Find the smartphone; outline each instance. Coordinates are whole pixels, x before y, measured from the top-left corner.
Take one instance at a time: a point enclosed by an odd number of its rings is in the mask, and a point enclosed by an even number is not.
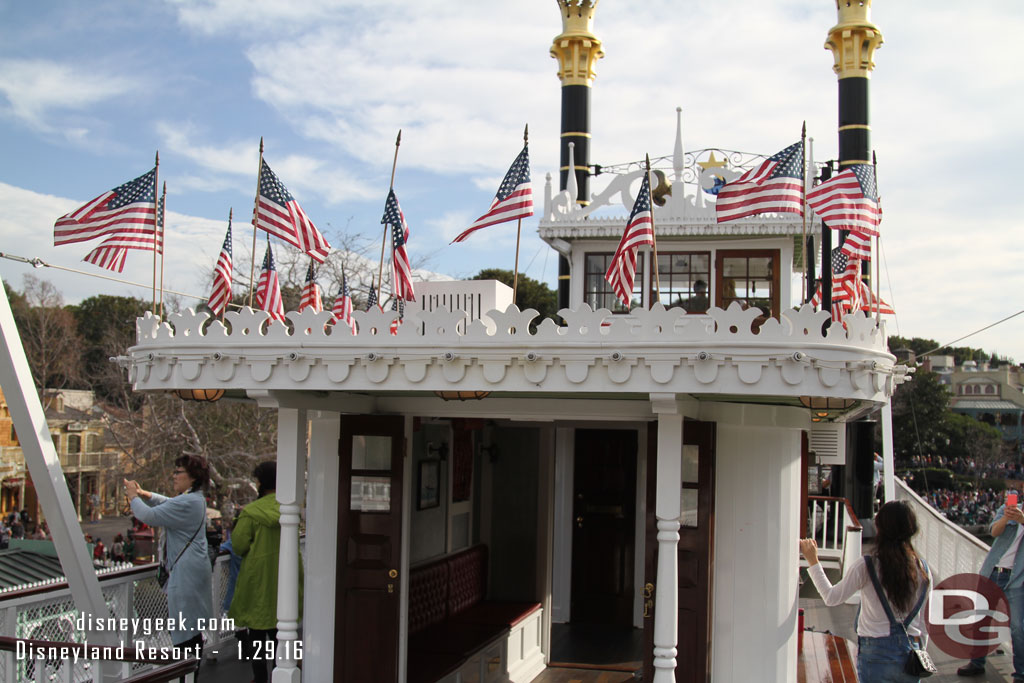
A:
[[[1007,495],[1006,504],[1007,507],[1013,506],[1017,506],[1018,502],[1018,495],[1015,493],[1011,493]]]

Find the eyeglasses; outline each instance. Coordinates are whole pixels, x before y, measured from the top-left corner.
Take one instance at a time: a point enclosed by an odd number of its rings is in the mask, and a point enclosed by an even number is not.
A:
[[[186,474],[187,472],[186,470],[182,469],[176,469],[172,472],[172,476],[180,474]]]

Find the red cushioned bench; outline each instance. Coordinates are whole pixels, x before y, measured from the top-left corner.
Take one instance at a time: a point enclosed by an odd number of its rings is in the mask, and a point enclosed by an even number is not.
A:
[[[483,680],[507,680],[510,638],[527,620],[534,619],[539,624],[541,603],[486,601],[487,546],[480,545],[416,567],[410,571],[408,622],[408,683],[432,683],[453,678],[459,670],[481,668]],[[536,629],[537,648],[530,658],[535,666],[538,654],[542,665],[543,656],[539,651],[539,629]],[[514,644],[514,658],[523,659],[521,644]]]

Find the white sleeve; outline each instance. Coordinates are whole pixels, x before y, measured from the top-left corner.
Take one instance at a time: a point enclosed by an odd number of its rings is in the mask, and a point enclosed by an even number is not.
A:
[[[830,607],[843,603],[863,587],[869,580],[865,563],[863,557],[859,557],[848,570],[843,578],[837,584],[833,586],[826,575],[821,563],[809,567],[808,573],[826,606]]]

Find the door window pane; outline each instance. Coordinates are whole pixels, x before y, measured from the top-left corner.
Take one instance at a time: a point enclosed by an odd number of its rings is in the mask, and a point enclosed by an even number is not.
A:
[[[682,483],[687,483],[698,484],[699,449],[697,445],[684,445],[682,453]]]
[[[391,499],[391,477],[378,477],[353,475],[351,481],[351,495],[350,510],[365,512],[389,512]]]
[[[391,470],[391,436],[354,435],[352,443],[352,470]]]
[[[681,502],[680,523],[682,527],[696,528],[698,525],[698,489],[694,488],[683,488],[681,494]]]

